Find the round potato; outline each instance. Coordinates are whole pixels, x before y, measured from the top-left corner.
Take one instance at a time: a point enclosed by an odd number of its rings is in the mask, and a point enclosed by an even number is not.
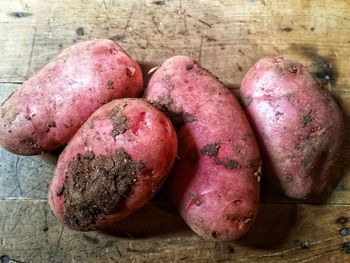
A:
[[[118,99],[103,106],[94,113],[78,131],[60,155],[55,173],[49,188],[49,203],[56,217],[68,227],[79,230],[89,230],[100,229],[125,217],[146,203],[156,192],[164,181],[172,166],[176,155],[177,145],[176,133],[170,121],[164,114],[143,99]]]

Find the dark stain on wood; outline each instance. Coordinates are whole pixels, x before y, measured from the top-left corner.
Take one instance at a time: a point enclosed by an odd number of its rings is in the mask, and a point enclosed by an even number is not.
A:
[[[285,28],[281,28],[281,31],[285,32],[289,32],[293,31],[293,28],[289,27],[283,27]]]
[[[7,15],[18,18],[22,18],[32,16],[33,14],[28,12],[16,11],[17,12],[12,12]]]
[[[346,217],[342,217],[344,216],[337,218],[336,221],[337,224],[346,225],[344,224],[348,223],[348,218]]]
[[[85,234],[83,234],[82,237],[87,241],[94,244],[98,244],[100,242],[97,238],[89,236]]]
[[[310,45],[302,45],[292,44],[291,47],[294,50],[310,59],[312,63],[307,69],[323,84],[332,84],[332,85],[336,84],[338,77],[338,72],[337,67],[333,59],[329,56],[321,56],[316,48],[315,48]]]
[[[78,27],[75,32],[77,32],[75,33],[79,36],[84,36],[85,35],[85,31],[83,27]]]
[[[345,242],[347,243],[344,243],[341,250],[346,253],[349,254],[350,254],[350,242]]]
[[[159,1],[153,1],[153,4],[161,6],[161,5],[165,5],[165,1],[157,0]]]

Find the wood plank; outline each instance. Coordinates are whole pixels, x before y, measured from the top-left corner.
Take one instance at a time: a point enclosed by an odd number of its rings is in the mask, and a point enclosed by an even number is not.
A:
[[[41,68],[62,49],[78,41],[99,37],[109,37],[119,42],[134,57],[142,63],[149,66],[159,64],[171,55],[186,54],[194,56],[206,67],[216,74],[231,87],[238,87],[244,74],[254,62],[263,56],[281,54],[300,60],[322,80],[332,88],[340,90],[349,89],[350,79],[348,71],[350,63],[346,58],[350,55],[350,7],[347,1],[321,1],[311,2],[304,0],[279,2],[275,1],[232,1],[228,0],[220,1],[134,1],[115,1],[111,0],[99,1],[53,1],[20,1],[4,0],[0,8],[1,21],[8,26],[0,26],[3,49],[8,50],[7,59],[0,61],[0,71],[5,73],[3,80],[23,80],[27,77],[28,65],[30,60],[29,76]],[[24,50],[21,58],[11,55],[17,50]],[[13,67],[11,72],[8,61],[13,61],[16,66],[22,64],[22,68]],[[12,35],[24,31],[20,40]],[[28,46],[34,38],[32,54]],[[16,39],[13,44],[9,43],[9,39]],[[32,34],[34,26],[37,34]],[[11,26],[17,31],[9,30]]]
[[[0,256],[6,255],[13,259],[23,262],[195,262],[334,262],[348,262],[350,258],[350,236],[347,231],[349,224],[349,206],[323,206],[301,205],[263,205],[257,222],[249,234],[243,240],[219,244],[203,240],[189,230],[178,215],[165,211],[151,205],[145,207],[126,220],[103,232],[78,232],[63,228],[52,215],[46,201],[0,200]]]
[[[0,78],[0,82],[22,82],[28,74],[33,48],[33,44],[35,32],[36,32],[35,27],[24,24],[20,26],[14,31],[14,24],[10,23],[0,23],[0,45],[1,55]]]
[[[159,64],[172,55],[183,54],[193,56],[222,80],[237,94],[242,77],[255,61],[266,55],[285,55],[301,61],[320,79],[338,101],[344,113],[346,122],[345,137],[346,141],[341,161],[332,174],[335,183],[329,186],[333,190],[320,201],[324,205],[298,204],[279,195],[269,186],[263,188],[263,201],[258,219],[249,233],[240,241],[220,244],[204,241],[189,230],[177,213],[158,208],[165,206],[155,200],[124,221],[103,232],[80,233],[62,227],[52,215],[46,201],[47,187],[52,175],[57,157],[53,155],[30,157],[19,157],[0,149],[0,261],[7,257],[23,262],[238,262],[350,262],[349,212],[350,204],[350,72],[350,33],[350,3],[346,0],[332,0],[317,1],[297,0],[293,1],[261,0],[234,1],[228,0],[213,1],[203,0],[176,1],[132,0],[59,1],[19,0],[2,0],[0,7],[0,48],[2,55],[0,62],[0,102],[4,100],[17,85],[8,83],[21,83],[42,67],[64,48],[80,41],[95,38],[110,38],[118,42],[134,57],[138,60],[145,70]]]

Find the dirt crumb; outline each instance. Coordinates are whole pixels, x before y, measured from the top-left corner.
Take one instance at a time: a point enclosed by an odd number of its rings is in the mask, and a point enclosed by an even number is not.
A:
[[[247,97],[243,98],[243,105],[246,107],[248,107],[253,100],[253,98],[252,97],[248,95]]]
[[[166,95],[167,96],[162,96],[158,97],[156,101],[153,101],[153,105],[160,110],[169,117],[172,122],[177,129],[181,128],[184,124],[189,123],[196,121],[196,117],[192,114],[187,112],[184,112],[182,108],[176,106],[173,100],[170,96]]]
[[[225,166],[223,167],[230,170],[240,168],[240,165],[235,160],[229,159],[223,159],[215,158],[215,164]]]
[[[217,156],[217,155],[219,151],[220,147],[219,143],[211,143],[213,144],[208,144],[203,147],[200,151],[203,155],[204,154],[210,156]]]
[[[27,152],[33,152],[31,151],[37,152],[38,150],[41,151],[41,148],[35,143],[34,139],[27,137],[29,138],[26,138],[20,141],[20,146],[21,144],[24,148],[28,149]]]
[[[113,84],[115,83],[111,80],[108,80],[107,83],[106,87],[107,85],[107,89],[113,89]]]
[[[122,106],[114,108],[115,109],[111,112],[110,116],[113,126],[113,128],[111,134],[113,137],[114,138],[118,135],[123,134],[128,128],[127,118],[123,115],[123,111],[127,104],[123,104]]]
[[[50,128],[55,127],[56,127],[56,122],[54,121],[50,121],[47,126]]]
[[[302,116],[301,120],[301,124],[304,129],[312,120],[311,111],[307,113]]]
[[[188,71],[192,69],[193,69],[193,64],[187,64],[186,66],[186,70]]]
[[[62,196],[64,192],[64,186],[62,186],[62,188],[61,186],[57,192],[56,191],[56,196]]]
[[[128,153],[122,148],[116,150],[115,154],[111,156],[96,156],[91,152],[87,152],[83,155],[78,156],[77,159],[71,162],[68,167],[68,174],[64,184],[64,223],[73,227],[78,227],[81,229],[88,229],[99,219],[104,215],[112,214],[120,210],[126,197],[130,196],[132,187],[137,179],[137,173],[144,168],[144,164],[139,161],[134,161]]]

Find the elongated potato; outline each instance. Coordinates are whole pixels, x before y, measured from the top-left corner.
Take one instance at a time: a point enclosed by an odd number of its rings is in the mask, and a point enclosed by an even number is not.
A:
[[[124,97],[134,97],[141,94],[143,85],[141,69],[137,63],[125,53],[123,49],[111,40],[101,39],[79,43],[67,49],[17,89],[0,107],[0,145],[11,152],[22,155],[34,155],[53,150],[67,143],[78,129],[96,109],[112,99]]]
[[[175,159],[177,148],[176,133],[169,119],[145,100],[139,99],[120,99],[111,102],[103,106],[94,113],[78,131],[60,155],[55,173],[49,188],[49,203],[56,217],[68,227],[79,230],[90,230],[102,228],[125,217],[146,203],[157,191],[169,172]]]
[[[331,174],[331,169],[340,150],[342,139],[343,121],[341,112],[335,102],[326,90],[321,87],[303,65],[294,61],[280,57],[266,57],[257,62],[247,73],[242,82],[241,89],[243,100],[247,103],[246,111],[257,134],[263,153],[264,171],[269,179],[280,187],[284,194],[292,198],[300,199],[319,195],[325,187]]]
[[[257,145],[252,131],[241,107],[230,91],[211,74],[190,57],[182,56],[176,56],[167,60],[152,76],[146,91],[145,97],[167,112],[178,129],[178,153],[179,159],[175,162],[168,186],[172,200],[187,224],[197,233],[207,239],[219,241],[236,239],[242,236],[248,230],[255,218],[258,210],[260,185],[260,167],[261,163]]]

